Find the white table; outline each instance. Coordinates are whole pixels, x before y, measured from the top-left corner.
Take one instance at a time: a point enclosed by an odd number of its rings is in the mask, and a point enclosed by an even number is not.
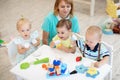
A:
[[[74,70],[76,65],[83,64],[87,66],[89,66],[93,61],[89,59],[85,58],[83,58],[81,62],[76,62],[76,56],[78,56],[77,52],[76,54],[67,53],[60,51],[56,49],[50,48],[49,46],[45,45],[44,45],[39,48],[39,49],[29,56],[19,64],[14,67],[10,70],[13,74],[18,75],[27,80],[49,80],[47,79],[46,79],[46,75],[47,71],[43,69],[42,70],[41,64],[35,65],[31,65],[28,69],[22,70],[20,68],[20,64],[24,62],[31,62],[35,60],[36,58],[40,58],[49,57],[52,61],[52,59],[61,58],[61,61],[65,63],[67,63],[68,69],[69,71],[73,71]],[[79,74],[81,73],[71,75],[67,77],[57,78],[51,79],[54,80],[82,80],[80,79],[84,80],[82,79],[87,80],[98,80],[105,77],[109,72],[111,68],[111,66],[107,64],[103,65],[102,67],[98,68],[98,70],[100,73],[95,79],[88,77],[85,76],[85,74]]]

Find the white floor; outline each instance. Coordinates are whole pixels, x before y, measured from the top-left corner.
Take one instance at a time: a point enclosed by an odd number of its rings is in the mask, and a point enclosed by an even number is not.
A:
[[[1,35],[0,39],[3,39],[8,42],[10,41],[10,38],[13,38],[18,35],[16,28],[16,23],[17,21],[21,16],[22,15],[27,18],[32,22],[32,26],[33,30],[38,29],[41,35],[42,30],[41,32],[40,25],[41,25],[43,21],[45,16],[47,15],[49,11],[53,11],[53,8],[55,0],[0,0],[0,31]],[[78,0],[74,0],[75,12],[74,14],[78,17],[80,26],[80,30],[81,30],[80,34],[83,35],[84,35],[86,28],[90,25],[97,25],[102,22],[106,17],[107,16],[105,12],[105,8],[106,4],[105,0],[96,0],[95,11],[95,15],[96,16],[92,17],[89,16],[90,4],[89,5],[90,0],[82,0],[84,1]],[[114,53],[113,68],[113,80],[118,80],[120,77],[120,35],[103,35],[103,40],[107,42],[112,45],[113,45],[114,49]],[[8,57],[6,48],[2,47],[4,48],[0,48],[0,80],[15,80],[14,77],[15,76],[8,71],[12,68],[11,67]],[[88,2],[85,2],[86,1]]]

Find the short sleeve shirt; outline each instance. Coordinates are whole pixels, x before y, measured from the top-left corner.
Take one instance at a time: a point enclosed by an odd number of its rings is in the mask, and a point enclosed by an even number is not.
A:
[[[74,35],[70,36],[68,39],[64,40],[60,39],[57,34],[53,39],[54,43],[55,41],[56,47],[62,46],[62,45],[69,48],[70,47],[72,47],[71,41],[75,41]]]
[[[24,59],[29,55],[34,52],[34,51],[38,48],[32,45],[32,40],[33,40],[38,37],[38,32],[36,31],[31,34],[29,39],[25,40],[20,36],[16,38],[15,38],[14,42],[16,45],[20,45],[24,47],[26,46],[30,46],[30,49],[24,53],[22,54],[17,53],[17,54],[16,58],[17,62],[18,63]]]
[[[77,43],[78,47],[82,50],[83,53],[84,49],[85,48],[85,57],[95,60],[99,59],[98,58],[98,50],[95,52],[91,50],[87,50],[85,47],[85,43],[86,42],[82,39],[78,40],[77,39]],[[109,56],[110,54],[106,47],[101,43],[100,55],[100,59],[101,59],[105,56]]]

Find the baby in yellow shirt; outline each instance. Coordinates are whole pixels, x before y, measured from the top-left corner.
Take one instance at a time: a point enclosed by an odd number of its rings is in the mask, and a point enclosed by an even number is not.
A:
[[[60,50],[64,51],[68,53],[75,53],[76,47],[75,48],[75,43],[76,37],[72,34],[71,29],[72,24],[70,20],[63,19],[59,21],[57,25],[57,35],[53,38],[51,44],[50,42],[50,47],[53,47],[51,48],[55,47]]]

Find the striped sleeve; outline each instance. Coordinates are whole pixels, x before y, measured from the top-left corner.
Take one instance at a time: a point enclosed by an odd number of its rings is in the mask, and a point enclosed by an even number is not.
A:
[[[110,53],[107,48],[103,45],[101,45],[101,56],[103,57],[111,55],[110,54]]]

